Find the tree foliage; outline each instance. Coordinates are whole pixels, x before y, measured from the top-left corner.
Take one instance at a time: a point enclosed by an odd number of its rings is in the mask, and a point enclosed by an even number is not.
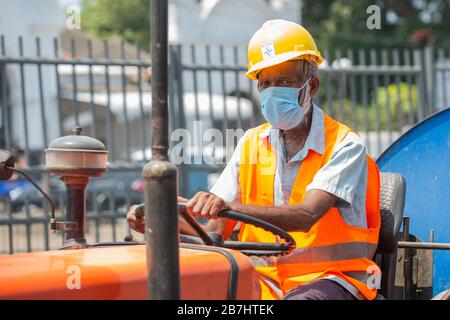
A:
[[[416,45],[411,41],[411,36],[414,31],[426,29],[430,31],[435,44],[441,47],[450,48],[450,42],[448,35],[450,31],[450,0],[385,0],[381,1],[367,0],[337,0],[333,1],[323,0],[303,0],[302,16],[304,24],[318,40],[319,46],[329,48],[344,47],[360,48],[381,47],[388,48],[411,47]],[[371,5],[379,5],[381,14],[381,29],[368,30],[366,23],[368,17],[367,8]]]
[[[102,37],[113,35],[119,35],[127,41],[139,44],[140,46],[148,51],[150,38],[150,22],[149,17],[150,7],[150,0],[82,0],[82,7],[81,21],[83,29]]]

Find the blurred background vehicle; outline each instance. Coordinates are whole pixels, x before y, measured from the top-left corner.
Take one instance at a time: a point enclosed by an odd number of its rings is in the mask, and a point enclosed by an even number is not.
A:
[[[143,202],[143,196],[144,184],[140,172],[131,171],[129,172],[110,172],[100,177],[94,177],[90,179],[86,194],[88,211],[99,211],[116,210],[125,214],[130,205]],[[42,209],[46,202],[41,194],[28,182],[22,180],[21,184],[9,191],[8,195],[11,201],[12,211],[17,212],[31,211],[39,208]],[[66,190],[64,183],[57,177],[51,177],[49,180],[49,192],[55,203],[57,209],[63,209]],[[45,188],[45,184],[41,180],[37,183]]]

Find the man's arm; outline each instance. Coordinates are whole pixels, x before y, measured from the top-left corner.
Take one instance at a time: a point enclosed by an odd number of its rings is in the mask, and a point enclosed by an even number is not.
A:
[[[216,221],[216,225],[223,230],[224,226],[219,222],[218,213],[224,210],[231,210],[239,212],[264,220],[277,226],[287,231],[299,231],[306,232],[340,199],[333,195],[321,190],[311,190],[306,193],[304,200],[300,204],[296,204],[279,206],[269,206],[243,205],[237,202],[227,202],[211,193],[204,192],[198,193],[187,203],[187,208],[189,213],[198,217],[202,217]],[[211,227],[216,226],[213,223]]]
[[[230,209],[234,211],[238,211],[260,219],[264,220],[277,226],[288,232],[295,231],[308,232],[313,225],[331,208],[335,206],[335,204],[339,199],[333,195],[321,190],[312,190],[307,192],[301,204],[295,204],[278,206],[266,207],[250,205],[244,206],[240,204],[231,204]]]

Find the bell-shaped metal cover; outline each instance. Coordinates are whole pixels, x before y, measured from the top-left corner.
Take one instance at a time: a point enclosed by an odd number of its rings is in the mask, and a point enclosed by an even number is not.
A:
[[[57,138],[50,143],[49,149],[76,150],[90,150],[105,151],[105,146],[102,142],[98,140],[88,136],[80,135],[82,128],[78,126],[72,129],[73,134]]]
[[[81,127],[74,127],[72,135],[61,137],[56,139],[50,143],[49,148],[45,150],[46,165],[46,169],[59,175],[70,175],[95,176],[99,175],[106,170],[108,154],[103,143],[91,137],[80,135],[81,131]]]

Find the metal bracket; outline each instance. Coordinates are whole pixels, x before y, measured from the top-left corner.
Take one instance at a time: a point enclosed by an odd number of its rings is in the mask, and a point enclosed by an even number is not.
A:
[[[51,219],[50,223],[52,232],[54,233],[57,231],[72,231],[77,229],[78,227],[78,223],[74,222],[58,221],[54,220],[56,219]]]

